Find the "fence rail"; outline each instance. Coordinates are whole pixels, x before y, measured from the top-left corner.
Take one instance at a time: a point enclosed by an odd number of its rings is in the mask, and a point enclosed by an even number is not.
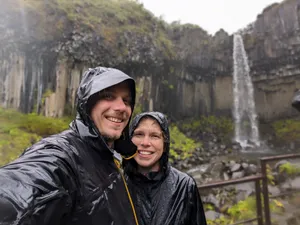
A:
[[[265,157],[260,158],[261,168],[261,173],[257,175],[249,176],[242,178],[225,181],[219,181],[205,184],[198,186],[198,189],[201,190],[226,186],[235,184],[251,182],[255,182],[256,205],[257,211],[256,210],[257,218],[252,218],[246,221],[240,221],[231,225],[236,225],[257,220],[258,225],[271,225],[270,211],[269,200],[268,181],[267,174],[267,163],[272,161],[276,161],[286,159],[300,158],[300,154],[288,154],[284,155],[280,155]],[[263,196],[264,207],[262,207],[261,193]],[[262,188],[261,186],[262,183]],[[295,192],[290,192],[293,193]]]

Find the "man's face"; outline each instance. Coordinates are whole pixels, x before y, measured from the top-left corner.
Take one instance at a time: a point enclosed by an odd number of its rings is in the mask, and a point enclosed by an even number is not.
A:
[[[132,142],[137,146],[138,154],[134,158],[138,164],[138,168],[141,173],[147,173],[151,171],[159,171],[160,168],[159,161],[162,156],[164,148],[164,139],[162,131],[160,126],[156,120],[149,118],[145,118],[140,121],[138,127],[133,131]]]
[[[124,129],[128,123],[130,117],[132,112],[131,106],[132,100],[130,90],[127,82],[122,82],[122,83],[115,85],[104,90],[99,93],[99,100],[94,106],[91,111],[91,116],[100,133],[107,141],[110,146],[113,141],[119,139]]]

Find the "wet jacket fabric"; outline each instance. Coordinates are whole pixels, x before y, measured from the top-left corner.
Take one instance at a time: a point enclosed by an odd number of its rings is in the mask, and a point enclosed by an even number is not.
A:
[[[156,112],[147,112],[138,115],[133,119],[130,130],[130,136],[132,136],[133,132],[137,127],[141,119],[147,116],[154,118],[160,125],[165,137],[164,148],[164,152],[160,161],[161,169],[157,172],[151,172],[144,175],[137,172],[137,165],[134,159],[124,162],[124,170],[127,176],[127,180],[130,191],[132,195],[140,225],[206,225],[206,221],[203,207],[196,183],[192,177],[172,167],[168,162],[170,138],[168,127],[168,122],[166,118],[162,113]]]
[[[130,202],[121,176],[118,169],[113,160],[113,153],[118,154],[108,147],[87,113],[89,101],[93,95],[106,88],[126,80],[130,83],[133,101],[135,97],[135,84],[131,77],[118,70],[99,67],[88,70],[85,74],[78,90],[78,114],[76,118],[71,124],[69,129],[61,133],[43,139],[29,148],[17,159],[0,169],[0,225],[103,225],[136,225]],[[114,148],[125,155],[132,153],[117,148],[126,146],[130,150],[131,144],[128,140],[128,126],[120,142],[115,144]]]

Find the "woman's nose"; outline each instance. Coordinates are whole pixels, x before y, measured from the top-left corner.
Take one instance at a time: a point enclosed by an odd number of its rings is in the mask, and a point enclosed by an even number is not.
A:
[[[144,137],[141,142],[142,147],[143,146],[147,146],[150,145],[150,140],[148,136],[144,136]]]

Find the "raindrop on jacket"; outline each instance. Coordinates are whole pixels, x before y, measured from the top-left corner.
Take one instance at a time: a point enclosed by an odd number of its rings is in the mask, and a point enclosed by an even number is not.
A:
[[[136,116],[133,120],[129,131],[131,136],[141,120],[145,116],[154,118],[159,124],[165,136],[164,148],[164,152],[160,160],[161,168],[159,172],[151,172],[146,176],[137,172],[137,162],[133,159],[123,162],[124,170],[127,177],[128,186],[133,198],[139,223],[141,225],[206,225],[206,220],[203,207],[196,183],[193,178],[169,165],[168,159],[170,144],[170,137],[167,118],[162,113],[156,112],[146,112]]]
[[[69,129],[61,133],[43,139],[29,148],[17,159],[0,169],[0,225],[7,225],[108,225],[136,225],[132,207],[121,176],[113,158],[113,150],[108,147],[87,113],[90,97],[106,88],[125,81],[129,83],[132,96],[132,110],[134,105],[135,93],[135,84],[133,79],[117,69],[98,67],[86,72],[79,87],[77,95],[78,99],[77,104],[77,117],[71,124]],[[136,150],[128,137],[128,125],[121,139],[115,142],[114,149],[126,156],[132,155]]]

